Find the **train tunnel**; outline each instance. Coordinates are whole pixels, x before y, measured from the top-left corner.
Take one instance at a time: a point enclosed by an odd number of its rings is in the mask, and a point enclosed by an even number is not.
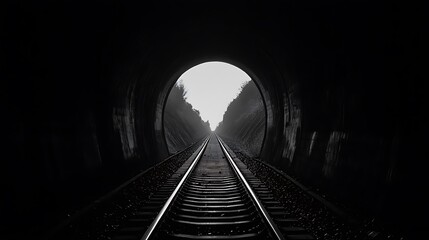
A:
[[[7,2],[2,9],[1,69],[4,108],[2,117],[5,134],[3,138],[1,213],[2,231],[12,235],[21,229],[44,229],[68,214],[67,210],[82,207],[142,170],[149,168],[169,155],[163,131],[163,111],[169,91],[180,75],[193,66],[210,61],[226,62],[241,68],[258,84],[266,109],[266,133],[259,158],[298,179],[310,187],[340,202],[358,209],[388,227],[413,237],[423,232],[427,225],[428,147],[427,90],[428,29],[424,8],[400,2],[368,1],[289,1],[281,4],[265,1],[188,1],[184,2],[166,1],[57,1],[25,2]]]

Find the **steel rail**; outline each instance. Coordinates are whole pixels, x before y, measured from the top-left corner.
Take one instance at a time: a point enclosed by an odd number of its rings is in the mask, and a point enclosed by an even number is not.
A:
[[[276,239],[283,240],[285,239],[271,217],[254,192],[243,175],[229,153],[226,149],[222,140],[216,135],[217,139],[222,150],[236,173],[239,177],[252,199],[256,206],[258,210],[262,215],[264,219],[264,220],[268,225],[270,228],[271,232],[275,234]]]
[[[173,201],[182,187],[184,183],[200,159],[205,150],[206,147],[210,139],[210,136],[206,138],[199,150],[197,155],[184,175],[177,186],[164,205],[154,220],[148,228],[145,233],[141,239],[142,240],[148,240],[152,235],[155,229],[158,225],[171,205]]]

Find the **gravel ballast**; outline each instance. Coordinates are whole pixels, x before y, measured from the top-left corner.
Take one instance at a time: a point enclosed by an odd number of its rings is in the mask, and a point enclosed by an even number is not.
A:
[[[223,139],[238,158],[246,164],[249,170],[268,186],[284,205],[285,207],[292,215],[297,216],[302,226],[308,230],[318,239],[334,240],[367,239],[405,239],[386,232],[381,226],[376,226],[371,218],[357,218],[346,212],[342,212],[342,217],[332,210],[333,204],[318,196],[319,200],[306,192],[301,185],[283,172],[273,169],[273,167],[261,161],[251,157],[243,147],[228,139]]]
[[[48,234],[47,239],[92,239],[110,239],[109,234],[117,229],[122,222],[135,212],[139,210],[154,192],[156,192],[172,174],[176,172],[201,144],[202,140],[183,151],[170,157],[151,168],[143,172],[127,182],[117,189],[96,201],[75,214],[58,226]]]

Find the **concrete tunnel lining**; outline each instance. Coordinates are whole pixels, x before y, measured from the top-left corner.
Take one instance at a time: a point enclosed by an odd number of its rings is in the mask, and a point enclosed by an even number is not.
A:
[[[265,106],[266,116],[266,127],[265,134],[260,158],[269,161],[282,154],[283,149],[280,143],[282,139],[282,131],[277,130],[284,126],[284,116],[290,115],[283,112],[289,109],[283,107],[284,88],[285,90],[284,82],[279,72],[271,64],[271,60],[264,56],[253,51],[247,52],[245,56],[226,54],[226,57],[219,54],[205,54],[201,51],[196,51],[204,54],[196,57],[192,53],[185,56],[178,56],[178,59],[171,59],[155,64],[160,68],[152,67],[147,67],[147,69],[160,69],[144,76],[141,80],[137,80],[136,85],[133,91],[129,92],[130,96],[135,96],[136,106],[136,131],[147,134],[137,134],[137,141],[143,147],[140,151],[143,156],[153,156],[157,159],[162,159],[168,155],[168,150],[165,139],[163,129],[163,113],[166,101],[170,90],[177,80],[184,72],[192,67],[204,62],[215,61],[220,61],[229,63],[245,71],[257,85],[262,97]],[[156,149],[144,144],[146,142],[157,142]],[[149,97],[156,100],[146,101],[141,100],[141,96]],[[151,86],[147,86],[147,82],[155,84]],[[147,103],[141,107],[141,102]],[[147,138],[148,134],[151,138]]]

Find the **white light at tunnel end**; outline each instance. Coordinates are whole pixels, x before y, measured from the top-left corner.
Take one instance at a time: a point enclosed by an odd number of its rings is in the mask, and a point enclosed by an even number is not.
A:
[[[204,121],[209,121],[211,130],[214,131],[217,126],[222,120],[224,114],[229,104],[240,92],[242,86],[251,80],[249,75],[239,68],[228,63],[216,61],[212,61],[199,64],[189,69],[179,77],[178,82],[179,84],[183,84],[187,92],[186,95],[186,99],[193,107],[195,109],[199,111],[201,116]]]

